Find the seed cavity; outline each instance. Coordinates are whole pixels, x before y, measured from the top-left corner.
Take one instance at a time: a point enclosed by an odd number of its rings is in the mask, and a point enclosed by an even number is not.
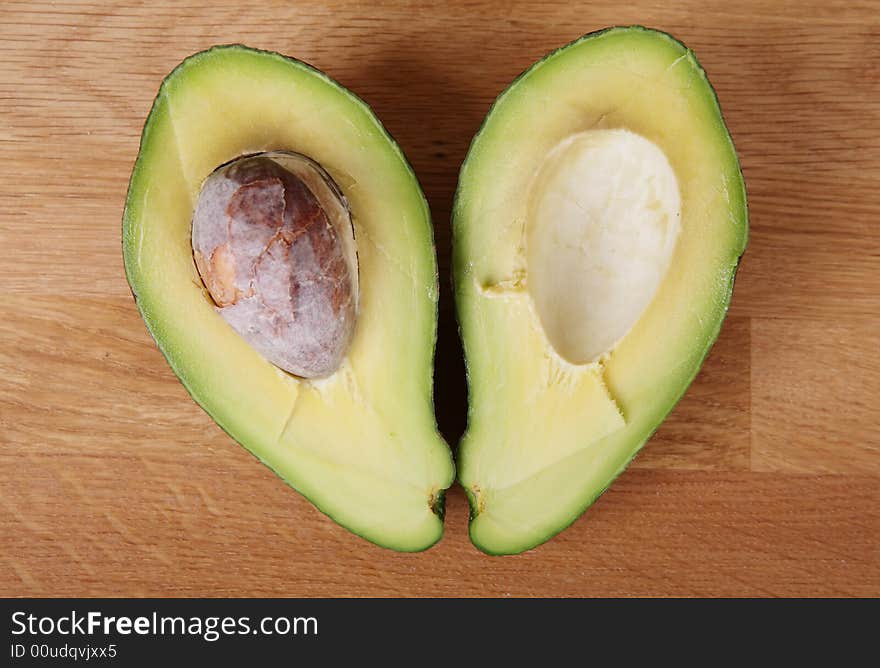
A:
[[[635,325],[655,296],[671,263],[681,223],[681,202],[676,174],[662,150],[648,139],[625,129],[595,129],[570,136],[553,149],[540,167],[529,191],[529,214],[526,227],[527,286],[547,338],[557,354],[572,364],[590,364],[610,353]]]

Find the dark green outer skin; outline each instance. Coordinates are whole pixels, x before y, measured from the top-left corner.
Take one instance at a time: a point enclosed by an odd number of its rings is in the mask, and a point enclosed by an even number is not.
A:
[[[124,267],[129,288],[150,335],[191,398],[203,409],[226,434],[275,474],[290,487],[299,493],[299,490],[270,465],[233,437],[220,420],[208,411],[175,368],[159,337],[155,335],[151,324],[141,309],[130,271],[126,250],[126,240],[128,236],[128,213],[131,206],[132,185],[136,174],[145,168],[141,161],[142,150],[149,131],[154,113],[165,86],[189,61],[218,50],[239,50],[264,54],[287,61],[310,70],[339,89],[342,94],[348,95],[370,112],[392,146],[398,153],[405,167],[412,175],[428,216],[429,241],[435,249],[433,225],[427,200],[411,165],[397,142],[364,100],[317,68],[304,61],[268,50],[257,49],[241,44],[226,44],[214,46],[186,57],[164,78],[156,95],[142,130],[138,153],[129,183],[122,219],[122,240]],[[303,496],[322,513],[341,526],[370,542],[381,547],[401,552],[420,552],[430,548],[442,539],[446,489],[437,492],[430,506],[432,511],[441,521],[441,530],[436,540],[418,549],[402,549],[398,547],[384,545],[348,527],[307,497]],[[432,360],[436,353],[437,323],[439,304],[435,303],[432,342]],[[439,284],[438,268],[435,261],[435,286]],[[433,394],[433,381],[429,389]],[[430,373],[433,379],[433,363]],[[435,431],[439,432],[435,419]],[[433,395],[428,399],[433,403]]]
[[[749,225],[747,196],[744,190],[744,238],[742,250],[733,269],[727,293],[724,297],[725,305],[723,314],[718,320],[715,331],[708,337],[706,345],[691,377],[683,384],[681,392],[654,429],[639,445],[631,458],[623,464],[609,480],[607,484],[578,509],[557,528],[515,552],[495,551],[479,543],[474,535],[472,522],[478,514],[477,503],[470,490],[463,485],[468,499],[471,523],[469,533],[472,542],[480,551],[493,556],[502,556],[521,553],[543,544],[566,529],[582,516],[628,467],[655,432],[676,406],[696,377],[718,336],[728,311],[733,292],[736,273],[747,245]],[[614,26],[588,33],[552,51],[534,63],[514,79],[494,101],[472,141],[462,166],[463,170],[475,145],[499,101],[536,67],[556,54],[572,46],[611,31],[626,30],[639,30],[658,34],[680,45],[692,56],[695,64],[705,74],[694,53],[685,44],[668,33],[639,25],[626,26]],[[452,213],[453,221],[453,291],[458,302],[454,279],[461,271],[467,260],[458,250],[455,241],[455,231],[461,184],[460,180],[455,195]],[[709,79],[705,77],[707,85],[713,96],[720,117],[727,132],[727,137],[733,147],[732,139],[723,116],[717,94]],[[465,364],[468,387],[471,386],[470,366],[465,353]],[[463,339],[461,310],[457,308],[459,336]],[[741,163],[734,147],[740,178],[743,183]],[[472,418],[471,405],[469,401],[468,423]]]

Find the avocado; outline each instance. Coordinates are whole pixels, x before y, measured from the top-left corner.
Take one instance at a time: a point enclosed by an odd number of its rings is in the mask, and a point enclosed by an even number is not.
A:
[[[495,101],[462,165],[453,213],[453,264],[456,304],[469,378],[468,426],[458,450],[459,479],[471,503],[470,537],[477,547],[491,554],[518,553],[546,541],[577,519],[624,469],[688,388],[717,336],[730,302],[735,272],[746,245],[748,225],[745,188],[738,159],[713,90],[692,51],[667,34],[638,26],[613,28],[585,36],[545,57],[513,82]]]
[[[443,494],[455,476],[450,450],[437,432],[432,400],[433,357],[436,334],[438,279],[428,205],[402,152],[364,102],[315,68],[277,54],[234,45],[215,47],[187,58],[164,80],[145,124],[123,214],[123,252],[126,276],[150,333],[189,393],[225,431],[334,520],[374,543],[400,551],[422,551],[442,535]]]

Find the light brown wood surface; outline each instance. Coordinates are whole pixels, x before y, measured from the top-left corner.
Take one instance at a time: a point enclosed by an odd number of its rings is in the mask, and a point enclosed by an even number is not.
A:
[[[0,595],[254,595],[267,596],[880,595],[880,6],[875,2],[493,2],[489,0],[431,5],[409,2],[26,2],[0,3]],[[743,163],[750,198],[751,238],[723,332],[695,384],[633,465],[581,520],[551,542],[520,557],[490,558],[471,548],[466,535],[467,506],[460,488],[449,493],[446,537],[427,553],[402,556],[368,544],[323,516],[223,433],[189,398],[146,333],[123,277],[119,220],[142,125],[162,77],[187,55],[215,43],[240,42],[293,55],[318,66],[366,99],[402,145],[426,190],[434,217],[443,288],[436,401],[441,428],[453,442],[464,428],[466,393],[449,289],[450,205],[461,159],[492,100],[517,74],[550,49],[605,25],[642,23],[671,31],[695,50],[715,86]]]

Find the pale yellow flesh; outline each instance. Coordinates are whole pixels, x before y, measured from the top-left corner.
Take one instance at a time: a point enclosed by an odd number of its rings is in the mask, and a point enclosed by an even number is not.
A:
[[[166,80],[150,121],[133,181],[126,214],[126,268],[147,323],[181,380],[222,427],[336,520],[377,543],[403,550],[424,549],[439,537],[443,524],[431,507],[438,493],[450,485],[453,470],[449,450],[436,431],[431,398],[433,344],[437,294],[435,264],[426,204],[404,159],[362,102],[308,68],[266,53],[221,48],[198,57]],[[357,246],[360,281],[359,314],[352,343],[341,369],[326,379],[306,382],[279,371],[252,349],[216,314],[193,265],[189,235],[193,206],[204,180],[217,166],[239,155],[268,150],[294,151],[309,156],[328,171],[350,203]]]
[[[570,523],[627,463],[685,389],[717,332],[727,304],[733,272],[745,241],[745,203],[737,160],[710,88],[692,58],[677,42],[637,28],[610,32],[577,43],[543,61],[503,95],[474,144],[462,172],[455,215],[456,291],[470,378],[470,424],[459,451],[460,480],[470,493],[476,516],[470,530],[475,542],[489,552],[515,552],[537,544]],[[681,205],[680,231],[665,274],[652,300],[624,338],[601,363],[572,365],[556,352],[547,336],[530,293],[526,243],[530,184],[551,151],[566,139],[589,130],[618,128],[636,133],[661,148],[677,178]]]

